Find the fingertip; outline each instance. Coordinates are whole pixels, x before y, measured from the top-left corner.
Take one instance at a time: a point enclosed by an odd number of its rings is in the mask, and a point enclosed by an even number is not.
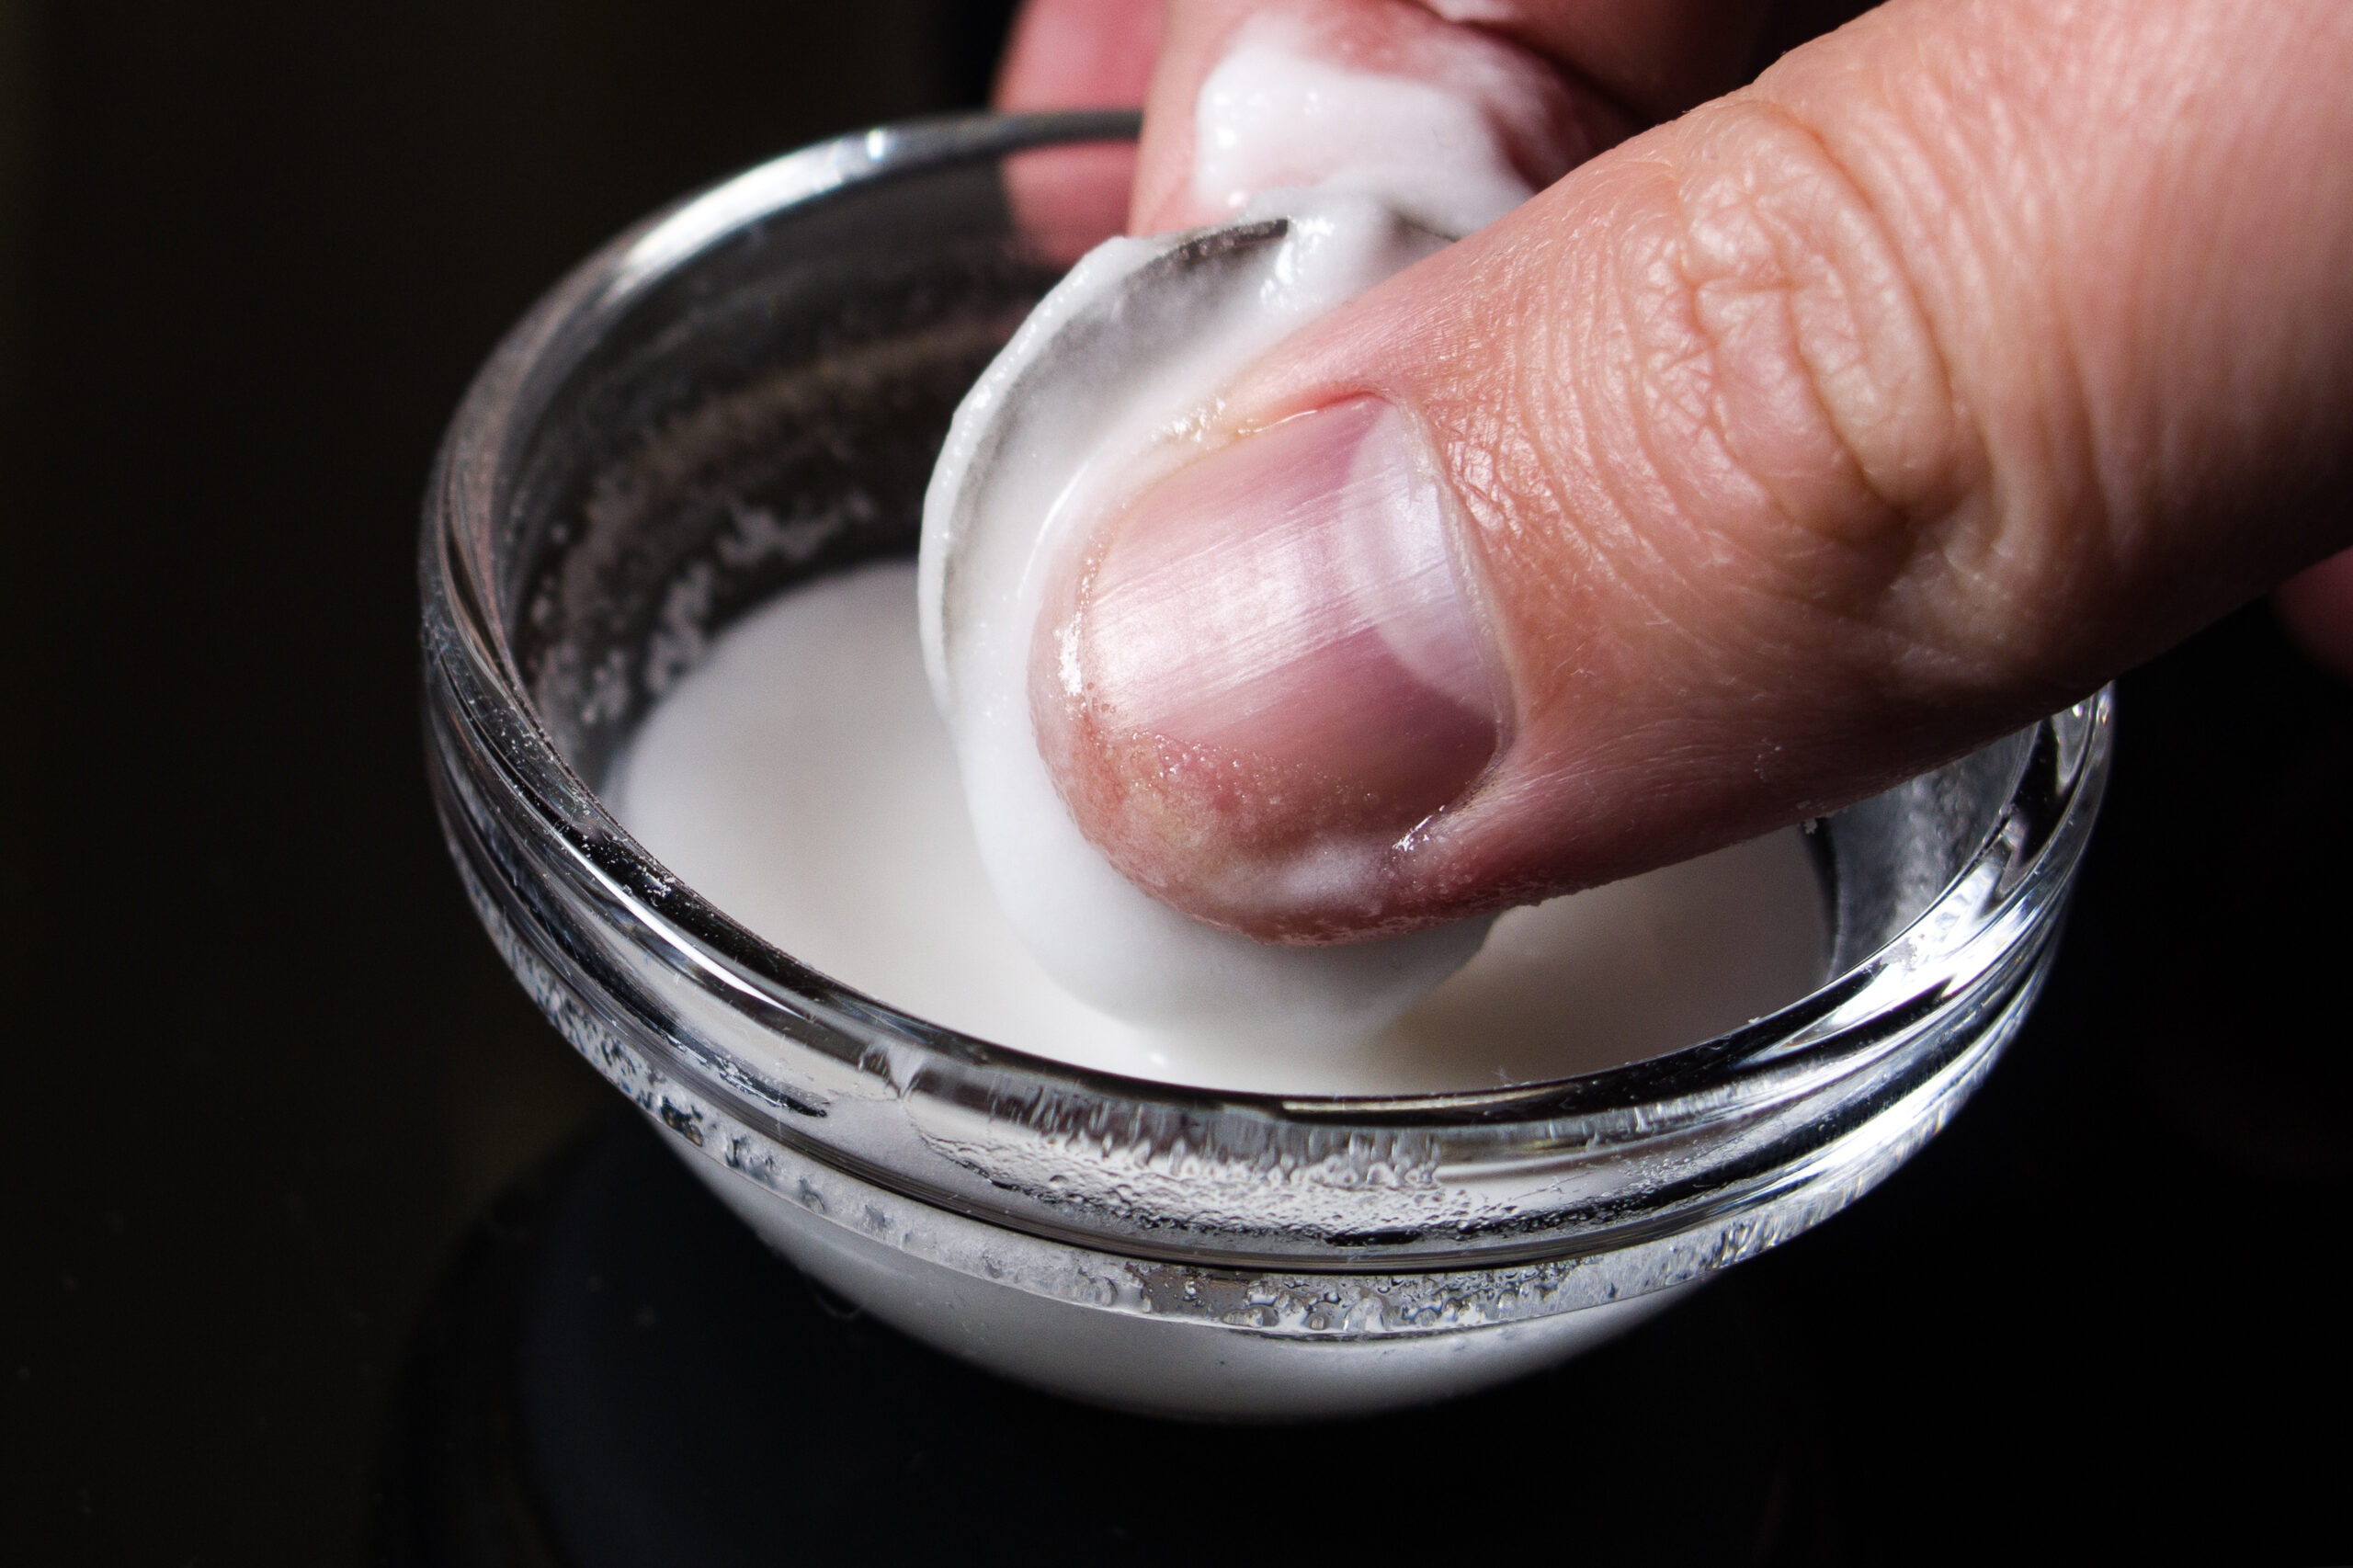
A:
[[[2290,638],[2310,659],[2340,679],[2353,680],[2353,550],[2328,558],[2279,585],[2272,597],[2275,613]]]
[[[1057,109],[1137,108],[1144,104],[1161,40],[1163,6],[1142,0],[1026,0],[1013,24],[992,96],[994,106],[1005,112],[1029,112]]]
[[[1142,106],[1160,43],[1162,6],[1135,0],[1029,0],[1014,21],[991,100],[1006,113]],[[1007,159],[1003,172],[1015,227],[1034,255],[1054,266],[1067,267],[1102,241],[1120,233],[1127,218],[1134,182],[1136,149],[1129,144],[1106,142],[1033,149]]]

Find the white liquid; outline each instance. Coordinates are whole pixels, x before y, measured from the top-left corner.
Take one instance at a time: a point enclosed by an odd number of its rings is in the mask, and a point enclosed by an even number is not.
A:
[[[1822,892],[1800,834],[1791,829],[1683,865],[1501,916],[1474,959],[1392,1025],[1366,1035],[1275,1043],[1222,1030],[1149,1031],[1097,1010],[1054,982],[1019,937],[992,893],[964,806],[954,752],[929,695],[915,630],[915,570],[893,562],[862,569],[785,595],[726,631],[650,714],[609,781],[608,804],[648,851],[725,913],[801,961],[907,1012],[1036,1055],[1133,1076],[1227,1090],[1320,1095],[1412,1095],[1542,1081],[1646,1058],[1732,1029],[1802,996],[1824,979],[1827,937]]]

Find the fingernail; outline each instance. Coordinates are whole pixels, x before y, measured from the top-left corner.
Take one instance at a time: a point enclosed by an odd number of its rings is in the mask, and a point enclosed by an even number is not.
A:
[[[1426,445],[1396,408],[1369,396],[1329,407],[1248,436],[1161,481],[1110,526],[1071,594],[1072,612],[1036,650],[1039,687],[1051,686],[1117,771],[1130,804],[1140,792],[1159,827],[1209,856],[1297,850],[1323,838],[1401,835],[1462,794],[1502,745],[1509,711],[1499,665],[1460,553],[1447,491]]]

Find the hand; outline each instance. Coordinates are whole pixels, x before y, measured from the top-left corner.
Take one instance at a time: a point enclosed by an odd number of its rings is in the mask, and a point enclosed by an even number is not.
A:
[[[1155,229],[1222,215],[1193,178],[1193,100],[1242,26],[1270,11],[1333,60],[1445,84],[1483,112],[1538,198],[1287,341],[1233,388],[1218,416],[1219,445],[1113,520],[1080,622],[1093,740],[1049,757],[1083,827],[1128,872],[1200,919],[1279,940],[1340,940],[1606,881],[1836,808],[2059,708],[2353,539],[2353,8],[2337,0],[1892,0],[1729,93],[1768,17],[1757,0],[1172,0],[1151,85],[1131,222]],[[1330,656],[1334,627],[1379,625],[1402,598],[1357,586],[1345,603],[1280,540],[1318,525],[1344,472],[1434,475],[1425,498],[1452,533],[1467,585],[1438,611],[1415,599],[1414,637],[1484,659],[1495,698],[1434,688],[1409,659]],[[1220,867],[1307,855],[1336,812],[1399,839],[1376,902],[1224,903]],[[1043,37],[1139,13],[1130,0],[1040,0],[1017,36],[1002,90],[1015,107],[1051,99]],[[2289,591],[2282,609],[2322,654],[2353,654],[2353,567],[2339,560]],[[1283,573],[1288,620],[1227,637],[1206,608]],[[1402,752],[1382,715],[1452,701],[1461,742]],[[1256,787],[1200,789],[1166,756],[1215,740]],[[1155,625],[1186,629],[1181,668],[1115,657]],[[1203,691],[1245,691],[1245,719],[1205,711]]]

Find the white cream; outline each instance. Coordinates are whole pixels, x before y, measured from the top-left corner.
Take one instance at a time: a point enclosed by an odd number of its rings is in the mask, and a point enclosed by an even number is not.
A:
[[[1029,951],[993,894],[961,795],[955,754],[929,696],[915,630],[915,573],[903,563],[866,568],[784,595],[715,638],[708,656],[653,710],[610,780],[607,798],[624,824],[665,866],[752,931],[819,971],[913,1014],[1036,1054],[1104,1071],[1220,1089],[1294,1094],[1416,1095],[1540,1081],[1639,1060],[1733,1028],[1802,996],[1823,980],[1828,938],[1822,893],[1802,837],[1794,829],[1663,871],[1503,915],[1472,961],[1386,1028],[1290,1041],[1284,1050],[1218,1027],[1155,1032],[1096,1010],[1056,983]]]
[[[1203,208],[1239,215],[1258,194],[1312,185],[1320,190],[1368,197],[1434,232],[1459,237],[1496,220],[1534,194],[1500,143],[1488,115],[1452,93],[1411,78],[1353,71],[1290,51],[1280,44],[1282,18],[1261,17],[1246,26],[1242,40],[1208,75],[1196,99],[1193,195]]]

